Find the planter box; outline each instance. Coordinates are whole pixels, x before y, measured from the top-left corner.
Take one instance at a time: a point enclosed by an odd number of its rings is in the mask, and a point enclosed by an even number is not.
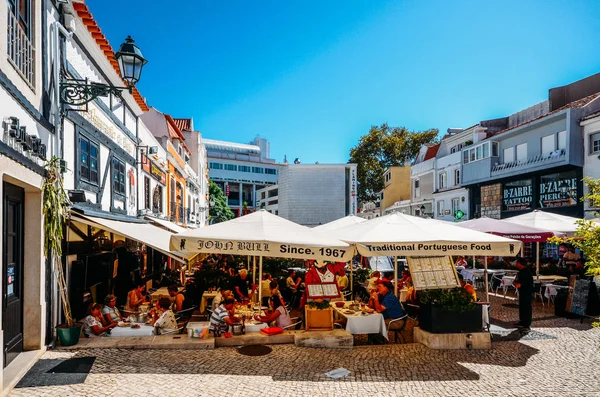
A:
[[[476,305],[473,311],[458,313],[444,310],[437,306],[421,304],[419,314],[419,326],[424,330],[433,333],[449,333],[482,332],[482,305]]]
[[[310,308],[307,304],[305,307],[305,312],[306,330],[331,330],[334,328],[333,323],[333,309],[330,307],[326,309],[318,309]]]

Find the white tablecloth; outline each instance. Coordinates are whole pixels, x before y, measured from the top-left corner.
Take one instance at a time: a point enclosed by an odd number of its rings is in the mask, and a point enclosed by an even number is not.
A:
[[[169,295],[167,287],[161,287],[154,292],[150,294],[151,303],[153,304],[157,301],[162,297],[166,297],[170,299],[172,301],[174,301],[174,297],[172,297]],[[182,291],[184,287],[178,287],[178,292]]]
[[[132,328],[128,326],[126,327],[116,327],[112,329],[111,333],[111,337],[120,337],[143,336],[153,336],[153,326],[144,324],[140,324],[140,328]]]
[[[336,307],[335,304],[331,304],[338,315],[343,317],[347,320],[346,327],[346,331],[352,334],[372,334],[381,333],[387,340],[388,337],[384,320],[383,315],[379,313],[375,313],[367,315],[363,315],[359,310],[356,314],[348,314],[344,313],[345,309]]]
[[[260,332],[260,330],[264,328],[268,328],[270,326],[266,323],[262,323],[246,322],[245,325],[246,329],[246,333],[251,332]]]
[[[475,278],[478,277],[483,277],[484,271],[484,269],[464,269],[460,272],[463,277],[465,281],[469,281],[473,283]],[[506,270],[498,269],[488,269],[488,274],[492,275],[495,273],[502,273],[506,272]]]

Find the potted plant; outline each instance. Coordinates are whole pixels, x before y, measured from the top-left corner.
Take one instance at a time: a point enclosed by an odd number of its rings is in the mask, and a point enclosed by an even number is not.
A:
[[[57,335],[62,346],[77,345],[81,331],[80,325],[74,324],[71,314],[70,302],[68,296],[62,262],[62,248],[63,228],[67,212],[67,206],[71,203],[65,193],[60,168],[60,161],[57,157],[53,156],[45,165],[46,176],[42,187],[43,199],[44,229],[45,235],[44,245],[46,257],[54,268],[62,303],[65,320],[65,323],[57,326]]]
[[[424,330],[433,333],[450,333],[473,332],[480,332],[482,328],[482,307],[474,303],[472,295],[467,292],[463,287],[458,287],[453,289],[447,290],[441,289],[420,291],[419,296],[420,309],[419,312],[419,325]]]

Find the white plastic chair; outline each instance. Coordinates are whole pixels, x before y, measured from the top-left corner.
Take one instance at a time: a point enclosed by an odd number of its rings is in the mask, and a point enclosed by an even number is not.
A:
[[[292,324],[291,324],[281,329],[288,330],[295,330],[298,325],[302,324],[302,318],[300,317],[293,317],[295,318],[291,318]]]
[[[403,315],[405,316],[395,319],[391,320],[387,325],[386,332],[386,336],[390,332],[394,332],[394,343],[396,343],[398,334],[399,334],[401,339],[403,343],[406,343],[403,333],[407,321],[409,317],[408,314]],[[403,320],[403,325],[399,328],[392,329],[392,326]]]
[[[516,296],[518,296],[518,291],[516,287],[514,285],[514,278],[505,276],[503,276],[502,280],[502,284],[504,297],[506,297],[506,294],[508,290],[510,287],[514,288]]]

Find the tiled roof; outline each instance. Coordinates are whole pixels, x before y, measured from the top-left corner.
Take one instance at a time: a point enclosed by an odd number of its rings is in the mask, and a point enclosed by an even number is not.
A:
[[[436,155],[440,146],[439,142],[438,144],[433,145],[428,147],[428,148],[423,161],[426,161],[430,159],[435,158]]]
[[[164,114],[167,123],[167,127],[171,139],[176,139],[180,140],[182,145],[187,152],[191,154],[191,152],[185,143],[185,138],[172,117],[168,114]]]
[[[492,136],[496,136],[507,132],[531,123],[549,116],[569,108],[580,108],[585,106],[594,100],[600,97],[600,92],[599,92],[570,103],[565,105],[564,106],[553,111],[540,116],[522,123],[498,132]]]
[[[174,121],[177,127],[181,131],[191,131],[192,119],[190,118],[174,118]]]
[[[600,111],[598,111],[584,117],[581,121],[589,120],[590,119],[600,116]]]
[[[111,64],[116,72],[119,77],[120,73],[118,63],[114,57],[114,51],[91,14],[86,4],[82,2],[77,2],[73,1],[73,6],[79,17],[87,28],[90,33]],[[148,111],[149,109],[144,99],[135,86],[132,90],[132,95],[136,102],[144,112]]]

